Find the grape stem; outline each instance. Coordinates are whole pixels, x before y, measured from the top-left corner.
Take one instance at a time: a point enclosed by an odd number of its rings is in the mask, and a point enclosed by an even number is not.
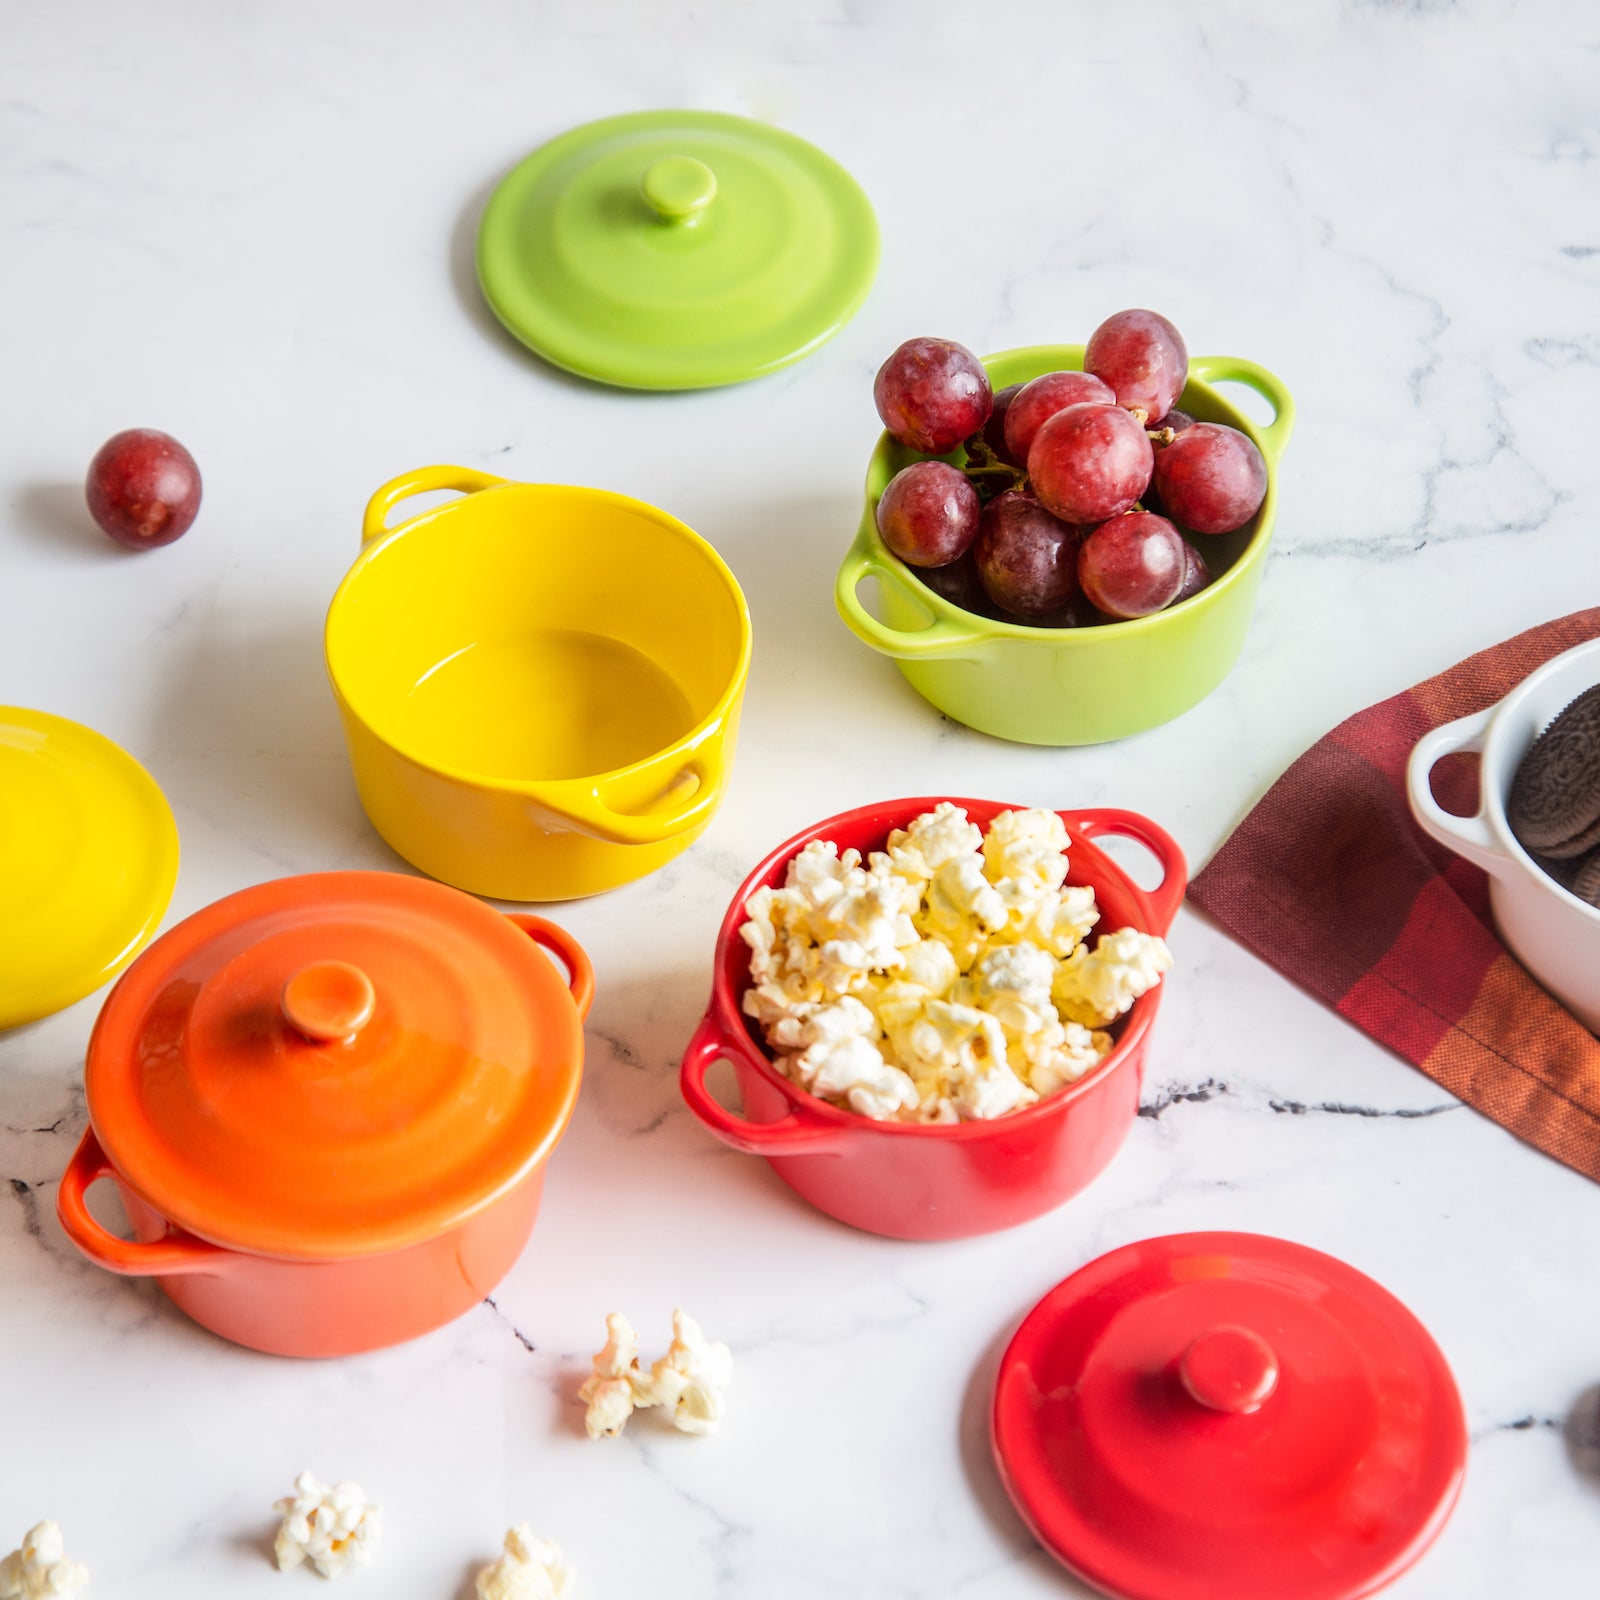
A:
[[[1147,429],[1147,435],[1153,443],[1165,446],[1173,442],[1176,436],[1176,430],[1168,426],[1157,429]]]
[[[1026,473],[1000,460],[979,431],[964,442],[966,460],[962,470],[977,491],[982,502],[986,504],[1001,493],[1027,487]]]

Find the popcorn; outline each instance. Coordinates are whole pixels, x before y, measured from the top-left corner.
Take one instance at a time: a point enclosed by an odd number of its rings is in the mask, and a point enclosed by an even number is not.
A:
[[[680,1431],[703,1436],[715,1432],[724,1411],[723,1391],[733,1375],[731,1352],[726,1344],[706,1342],[699,1324],[679,1308],[673,1311],[674,1338],[666,1355],[651,1367],[651,1385],[654,1403],[673,1406],[673,1422]]]
[[[982,858],[974,855],[953,859],[941,865],[929,883],[922,912],[911,921],[923,936],[939,938],[950,947],[959,970],[968,969],[990,935],[1005,927],[1009,911],[996,889],[984,875]]]
[[[563,1563],[559,1547],[551,1541],[534,1539],[527,1523],[519,1523],[505,1534],[503,1554],[496,1562],[480,1570],[476,1579],[477,1600],[561,1600],[573,1583],[574,1573]]]
[[[984,843],[981,830],[967,820],[965,811],[949,802],[941,802],[934,810],[915,818],[908,829],[891,831],[887,841],[888,857],[901,877],[914,881],[927,881],[945,864],[976,853]]]
[[[317,1572],[326,1579],[340,1577],[350,1565],[369,1562],[380,1531],[380,1508],[367,1503],[359,1485],[345,1481],[329,1489],[307,1470],[294,1481],[295,1495],[277,1501],[273,1509],[283,1518],[274,1546],[279,1571],[287,1571],[309,1560]]]
[[[593,1358],[593,1373],[580,1388],[579,1397],[586,1405],[585,1427],[590,1438],[613,1437],[620,1433],[635,1409],[655,1404],[648,1388],[648,1380],[637,1362],[638,1338],[625,1315],[614,1313],[607,1317],[607,1343]]]
[[[1013,1073],[1008,1063],[1005,1034],[996,1018],[972,1006],[936,999],[924,1003],[920,1015],[904,1033],[904,1050],[923,1095],[947,1102],[961,1117],[985,1120],[1033,1102],[1038,1097]]]
[[[585,1382],[579,1396],[590,1405],[585,1426],[591,1439],[618,1434],[634,1410],[662,1406],[672,1408],[672,1423],[683,1432],[704,1435],[714,1432],[724,1412],[723,1390],[731,1379],[732,1359],[728,1346],[707,1341],[695,1320],[678,1308],[673,1313],[674,1337],[666,1355],[645,1372],[637,1362],[637,1337],[625,1317],[616,1312],[607,1317],[608,1342],[594,1359],[595,1375]],[[608,1392],[610,1409],[596,1412]]]
[[[787,1076],[822,1097],[845,1100],[856,1112],[881,1120],[918,1105],[918,1094],[909,1076],[888,1064],[875,1044],[880,1026],[872,1011],[857,998],[849,996],[819,1008],[802,1022],[787,1022],[772,1029],[768,1039],[777,1047],[798,1047],[785,1063]]]
[[[52,1600],[56,1597],[72,1595],[89,1582],[89,1574],[84,1566],[65,1557],[62,1530],[56,1522],[47,1520],[36,1525],[26,1534],[20,1547],[0,1561],[0,1600]]]
[[[1058,969],[1051,992],[1060,1015],[1090,1027],[1106,1025],[1126,1013],[1137,999],[1156,985],[1172,964],[1172,956],[1162,939],[1128,928],[1103,936],[1093,951],[1080,946]]]
[[[1076,1022],[1068,1021],[1058,1024],[1059,1032],[1030,1036],[1024,1046],[1027,1061],[1029,1086],[1041,1097],[1047,1096],[1081,1077],[1109,1053],[1114,1042],[1110,1034],[1102,1031],[1092,1031]]]
[[[937,939],[924,938],[906,950],[904,966],[901,970],[906,981],[923,989],[937,997],[945,997],[954,986],[959,976],[959,970],[949,946]]]
[[[1105,1029],[1171,967],[1163,941],[1129,928],[1104,936],[1092,952],[1083,943],[1100,918],[1092,888],[1067,885],[1069,836],[1058,814],[1044,810],[1002,811],[983,832],[946,801],[888,836],[887,849],[869,854],[814,840],[789,865],[783,887],[753,893],[741,933],[751,948],[751,981],[741,1004],[760,1025],[780,1071],[813,1093],[869,1117],[938,1124],[1006,1115],[1060,1089],[1092,1069],[1114,1046]]]
[[[986,874],[1008,900],[1060,889],[1066,877],[1069,839],[1059,814],[1045,810],[1004,811],[995,817],[982,841]]]

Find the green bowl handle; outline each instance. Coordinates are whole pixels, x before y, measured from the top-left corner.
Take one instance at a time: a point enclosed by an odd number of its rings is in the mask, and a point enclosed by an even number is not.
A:
[[[387,515],[397,503],[415,494],[444,490],[454,490],[469,494],[504,483],[505,479],[466,467],[442,465],[417,469],[391,480],[376,491],[369,500],[363,517],[362,540],[364,546],[397,529],[385,527]]]
[[[1283,453],[1294,427],[1295,407],[1291,394],[1280,379],[1266,368],[1242,358],[1221,356],[1193,357],[1189,363],[1189,374],[1208,383],[1236,382],[1250,389],[1272,406],[1275,414],[1270,425],[1257,427],[1265,453],[1275,462]]]
[[[928,626],[910,633],[890,628],[872,616],[862,605],[857,594],[858,584],[869,575],[884,583],[894,583],[917,604],[930,610],[924,597],[910,589],[907,577],[859,537],[841,564],[835,587],[836,606],[844,622],[861,640],[884,655],[900,660],[953,658],[986,641],[987,635],[979,629],[965,627],[935,615]]]

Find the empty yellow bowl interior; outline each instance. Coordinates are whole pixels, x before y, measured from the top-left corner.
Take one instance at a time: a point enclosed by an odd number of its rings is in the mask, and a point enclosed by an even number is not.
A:
[[[376,545],[347,579],[330,615],[327,643],[330,673],[352,710],[383,740],[425,765],[459,775],[499,782],[557,780],[611,772],[651,758],[675,746],[715,714],[738,684],[748,635],[743,604],[731,575],[714,551],[685,525],[643,503],[593,489],[512,484],[451,502],[407,524],[403,532]]]

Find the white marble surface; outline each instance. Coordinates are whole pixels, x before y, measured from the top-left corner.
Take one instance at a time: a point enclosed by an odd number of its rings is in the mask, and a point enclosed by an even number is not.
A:
[[[953,788],[1031,804],[1112,803],[1150,811],[1202,862],[1278,772],[1336,719],[1522,627],[1593,600],[1600,455],[1583,441],[1600,409],[1600,16],[1581,0],[954,6],[813,0],[782,6],[572,0],[221,7],[8,0],[1,7],[0,698],[86,720],[144,759],[172,798],[185,852],[169,922],[241,885],[332,865],[399,868],[357,808],[317,647],[324,604],[352,556],[365,496],[399,470],[439,460],[621,489],[674,510],[725,552],[749,595],[758,635],[738,765],[726,805],[702,843],[657,878],[559,913],[593,952],[600,979],[584,1093],[531,1246],[490,1305],[406,1349],[307,1365],[246,1354],[197,1331],[151,1287],[114,1280],[78,1259],[53,1220],[56,1181],[84,1117],[79,1072],[97,998],[0,1043],[0,1553],[40,1516],[60,1519],[99,1596],[154,1600],[308,1592],[318,1579],[272,1572],[269,1505],[301,1467],[360,1479],[387,1509],[385,1548],[350,1594],[462,1598],[508,1522],[525,1518],[563,1544],[587,1596],[1057,1596],[1080,1592],[1025,1534],[989,1466],[983,1419],[997,1351],[1025,1309],[1058,1278],[1114,1244],[1203,1226],[1268,1230],[1336,1252],[1395,1290],[1433,1330],[1459,1375],[1474,1438],[1464,1501],[1433,1553],[1392,1591],[1411,1600],[1591,1595],[1600,1553],[1600,1484],[1584,1476],[1562,1422],[1600,1374],[1600,1192],[1473,1114],[1185,912],[1140,1120],[1110,1173],[1070,1207],[1002,1237],[915,1247],[850,1233],[795,1201],[762,1164],[715,1146],[680,1105],[674,1067],[703,1002],[715,922],[755,857],[814,817],[889,794]],[[1008,747],[943,722],[835,619],[830,577],[856,521],[876,364],[904,336],[940,332],[980,349],[1075,338],[1122,305],[1158,306],[1203,350],[1253,356],[1289,381],[1302,418],[1283,468],[1279,536],[1246,655],[1224,688],[1180,722],[1109,749]],[[863,180],[884,225],[882,275],[859,318],[810,362],[756,386],[684,397],[630,397],[562,379],[502,336],[473,292],[469,243],[486,190],[527,148],[588,117],[656,105],[715,107],[772,119],[822,144]],[[679,1301],[737,1352],[730,1420],[710,1442],[640,1427],[606,1446],[585,1441],[573,1392],[613,1307],[656,1336]],[[128,425],[162,426],[188,443],[206,474],[202,520],[171,549],[124,558],[85,522],[77,485],[100,440]]]

